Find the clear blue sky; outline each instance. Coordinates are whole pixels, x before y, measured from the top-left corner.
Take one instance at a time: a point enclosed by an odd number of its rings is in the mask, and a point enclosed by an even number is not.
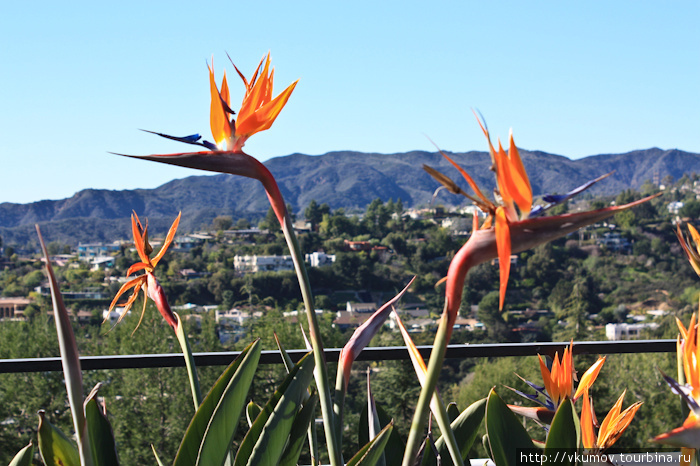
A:
[[[271,50],[277,93],[298,77],[301,81],[272,129],[254,136],[246,146],[247,152],[263,160],[296,152],[314,155],[339,150],[391,153],[415,150],[434,150],[426,135],[447,151],[483,150],[486,146],[470,109],[477,108],[485,115],[493,135],[505,138],[510,127],[520,148],[541,150],[573,158],[653,147],[700,152],[700,1],[515,2],[457,1],[250,2],[168,2],[7,2],[0,17],[0,156],[2,163],[0,202],[28,202],[69,197],[83,188],[117,189],[152,188],[170,180],[202,172],[120,158],[107,152],[142,154],[176,152],[190,147],[137,131],[141,128],[182,136],[198,132],[209,138],[209,96],[206,64],[213,54],[218,78],[225,66],[230,77],[233,103],[241,102],[242,88],[224,52],[249,76],[263,54]]]

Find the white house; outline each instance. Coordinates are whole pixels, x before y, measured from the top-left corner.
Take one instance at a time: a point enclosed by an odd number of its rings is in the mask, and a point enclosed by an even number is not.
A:
[[[244,273],[254,273],[266,271],[275,271],[294,270],[294,266],[292,256],[288,255],[282,256],[265,256],[251,255],[240,256],[236,255],[234,258],[234,267],[236,271]]]
[[[125,307],[115,307],[111,312],[107,309],[103,310],[102,317],[104,321],[109,320],[110,326],[114,326],[124,312]],[[125,317],[128,317],[131,313],[131,311],[128,311]]]
[[[333,255],[326,254],[323,252],[318,251],[310,254],[305,254],[305,260],[309,263],[311,267],[319,267],[323,266],[330,265],[335,262],[337,256]]]
[[[643,330],[652,330],[658,328],[658,324],[653,322],[651,323],[637,323],[633,324],[621,323],[608,323],[605,327],[606,338],[613,341],[618,340],[636,339],[639,338]]]

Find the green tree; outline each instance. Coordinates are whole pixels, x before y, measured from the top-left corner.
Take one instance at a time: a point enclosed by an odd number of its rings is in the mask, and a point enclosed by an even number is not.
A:
[[[212,221],[212,225],[215,231],[223,231],[231,229],[233,222],[232,217],[227,215],[218,216]]]
[[[312,199],[307,207],[304,211],[304,218],[311,223],[313,231],[316,230],[323,219],[324,215],[330,214],[330,207],[325,203],[319,206],[316,200]]]
[[[700,202],[695,200],[691,200],[684,203],[683,207],[679,211],[679,216],[684,217],[682,218],[700,219]]]
[[[246,230],[251,228],[251,224],[249,220],[245,218],[241,218],[237,220],[236,225],[236,229],[241,230]]]
[[[509,330],[507,325],[499,308],[499,291],[492,291],[485,296],[478,304],[477,317],[484,325],[491,340],[500,342],[508,340]]]
[[[260,221],[259,226],[260,229],[266,229],[271,231],[275,231],[279,229],[280,225],[275,213],[271,206],[268,210],[266,215],[263,220]]]

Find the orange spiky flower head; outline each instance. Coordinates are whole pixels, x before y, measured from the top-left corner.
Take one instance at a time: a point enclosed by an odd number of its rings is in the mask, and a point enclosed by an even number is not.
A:
[[[148,240],[147,226],[143,226],[135,212],[132,215],[132,230],[135,248],[141,261],[134,264],[127,270],[127,277],[143,269],[145,273],[129,280],[119,290],[110,305],[109,311],[111,312],[117,304],[120,297],[129,290],[133,288],[133,292],[124,305],[124,309],[117,322],[118,323],[122,320],[137,298],[140,291],[144,290],[144,295],[151,298],[155,303],[157,308],[163,317],[173,330],[177,330],[177,318],[171,310],[162,287],[159,283],[154,273],[155,267],[162,258],[173,240],[182,214],[175,219],[159,252],[155,257],[149,258],[153,250]],[[147,301],[144,296],[144,304],[137,328],[140,324],[144,315]]]
[[[273,99],[273,89],[274,69],[270,69],[270,54],[268,53],[261,61],[249,82],[234,64],[234,67],[245,84],[245,93],[237,119],[229,118],[235,112],[231,110],[229,89],[225,72],[220,91],[216,85],[212,61],[212,65],[209,69],[211,100],[210,119],[211,129],[217,148],[237,152],[241,150],[247,139],[255,133],[269,129],[287,102],[298,81],[293,83]],[[260,71],[264,61],[264,68]]]

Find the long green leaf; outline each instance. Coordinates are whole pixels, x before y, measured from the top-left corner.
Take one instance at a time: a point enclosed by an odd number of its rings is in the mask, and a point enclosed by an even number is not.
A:
[[[459,409],[456,403],[454,402],[450,402],[446,408],[446,411],[451,424],[460,414]]]
[[[533,450],[535,446],[519,420],[492,388],[489,394],[486,407],[486,427],[491,455],[497,466],[518,466],[518,450]]]
[[[234,374],[227,386],[212,415],[200,447],[196,464],[201,466],[218,465],[223,464],[228,455],[238,422],[244,408],[248,392],[257,368],[260,352],[249,352],[251,363],[241,362],[241,369]]]
[[[18,452],[8,466],[31,466],[34,452],[34,445],[30,442],[27,446],[23,448]]]
[[[318,450],[318,445],[316,431],[316,426],[315,422],[309,424],[307,435],[308,439],[310,455],[311,455],[311,466],[317,466]],[[294,364],[281,342],[276,333],[274,333],[274,337],[283,360],[287,374],[291,371],[294,366]],[[307,403],[312,392],[310,387],[302,402]],[[307,348],[311,349],[310,341],[309,343],[307,339]],[[318,366],[314,369],[318,372]],[[303,335],[303,326],[301,329]],[[304,337],[306,339],[305,334]]]
[[[568,399],[563,402],[559,406],[552,421],[545,445],[543,464],[575,465],[572,455],[561,455],[562,450],[575,451],[579,446],[581,437],[580,422],[571,400]]]
[[[261,407],[251,400],[246,407],[246,417],[249,427],[252,426],[253,423],[262,410]]]
[[[107,418],[98,405],[95,399],[99,385],[88,396],[85,403],[85,415],[92,453],[92,455],[95,466],[115,466],[119,465],[113,431],[111,426]]]
[[[250,465],[255,466],[276,465],[281,456],[299,405],[313,376],[314,360],[311,353],[307,353],[291,371],[270,399],[246,435],[235,458],[234,466]]]
[[[158,465],[159,466],[164,466],[164,465],[160,459],[159,455],[157,453],[153,444],[151,444],[151,448],[155,458]]]
[[[229,365],[216,382],[202,403],[192,419],[178,450],[173,466],[191,466],[196,464],[200,448],[213,415],[226,391],[232,391],[233,398],[242,400],[239,410],[242,410],[248,390],[257,366],[261,350],[259,339],[252,343]],[[241,411],[235,419],[229,420],[235,428]]]
[[[38,432],[39,451],[43,461],[47,465],[80,466],[80,458],[78,450],[74,443],[70,440],[59,430],[48,421],[45,417],[45,412],[41,409],[38,413],[40,418]]]
[[[354,457],[348,462],[346,466],[375,466],[384,452],[384,449],[393,430],[393,423],[390,423],[373,439],[358,451]]]
[[[458,444],[463,460],[466,462],[468,455],[475,440],[482,422],[485,415],[486,404],[487,400],[485,398],[475,402],[467,408],[452,421],[451,426]],[[436,441],[435,445],[442,459],[444,466],[451,465],[452,461],[444,441],[445,440],[442,436]],[[423,457],[422,466],[432,466],[436,464],[436,459],[432,449],[427,449]]]
[[[391,433],[384,449],[386,462],[387,466],[400,466],[403,455],[405,449],[405,445],[399,434],[398,430],[394,428]],[[358,438],[359,447],[367,444],[370,440],[368,425],[368,411],[363,409],[360,414]],[[392,418],[380,404],[375,404],[377,414],[381,429],[392,423]]]
[[[86,430],[83,406],[83,397],[82,374],[77,345],[68,312],[64,304],[50,261],[49,255],[38,225],[35,225],[44,257],[46,270],[48,275],[57,333],[65,383],[75,431],[77,438],[80,461],[83,466],[93,466],[90,444]]]
[[[296,416],[290,432],[289,440],[278,466],[292,466],[296,465],[300,456],[309,427],[310,423],[314,421],[316,409],[318,402],[318,396],[315,392],[304,403],[302,408]]]

